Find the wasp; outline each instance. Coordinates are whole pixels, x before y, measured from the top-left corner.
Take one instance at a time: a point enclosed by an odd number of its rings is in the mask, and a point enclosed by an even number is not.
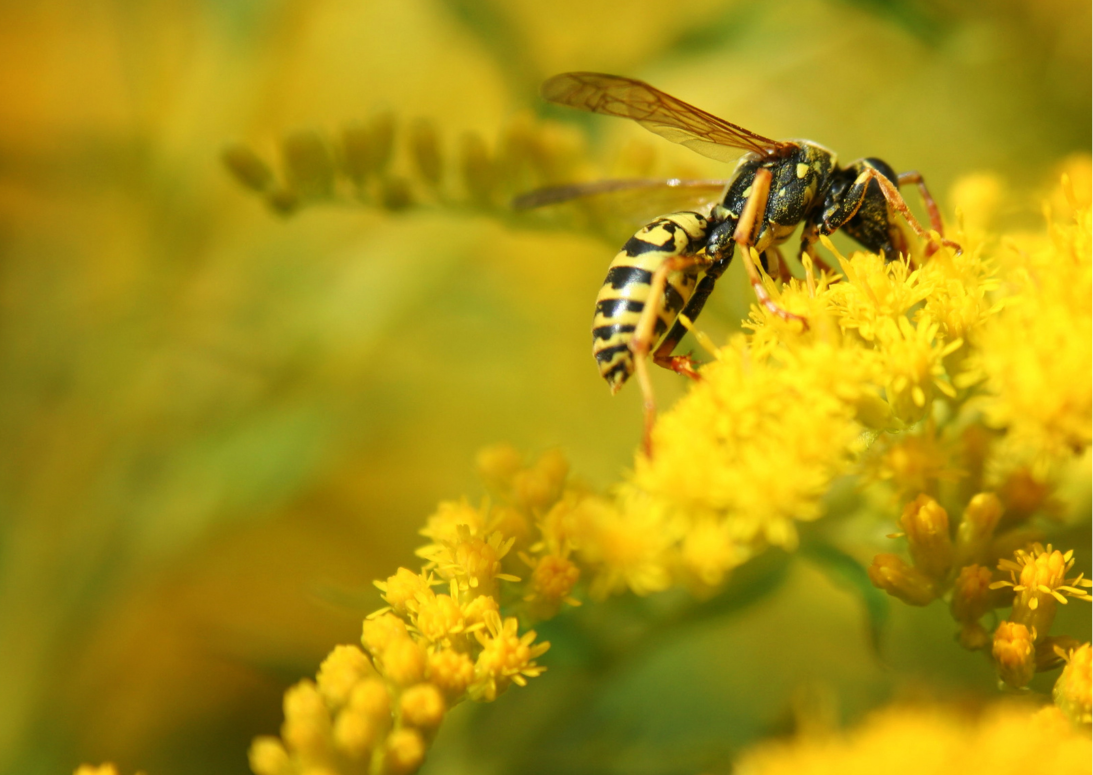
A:
[[[717,188],[720,200],[708,212],[682,211],[658,217],[635,234],[614,257],[597,298],[593,324],[593,355],[613,394],[636,372],[644,398],[646,455],[651,453],[650,436],[656,407],[645,359],[651,354],[654,363],[697,380],[696,364],[689,355],[672,355],[687,329],[684,321],[694,321],[738,250],[759,303],[775,315],[807,326],[807,320],[783,309],[769,297],[756,264],[788,281],[790,274],[778,248],[803,223],[798,259],[807,254],[819,268],[830,270],[814,249],[819,238],[841,230],[868,250],[893,261],[909,252],[896,218],[902,217],[918,236],[931,240],[927,253],[937,249],[934,240],[960,251],[960,246],[944,237],[939,209],[917,170],[897,174],[890,165],[877,158],[865,158],[840,167],[835,152],[810,140],[772,140],[717,117],[638,80],[599,73],[573,72],[555,76],[544,83],[540,93],[550,102],[595,113],[631,119],[656,134],[720,162],[740,157],[732,176],[724,181],[603,181],[544,189],[519,197],[513,204],[521,210],[583,196],[622,190],[660,187]],[[899,190],[900,185],[916,185],[924,202],[934,235],[914,218]]]

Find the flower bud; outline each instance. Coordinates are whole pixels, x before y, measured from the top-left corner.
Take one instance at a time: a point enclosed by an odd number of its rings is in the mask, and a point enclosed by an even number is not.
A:
[[[399,702],[401,723],[427,731],[433,730],[439,726],[446,711],[444,699],[440,690],[431,683],[421,683],[407,689],[402,694]]]
[[[986,561],[989,547],[1002,514],[1003,508],[1000,499],[993,493],[979,493],[971,498],[958,528],[956,542],[957,563],[964,564]]]
[[[380,730],[375,720],[368,714],[350,707],[344,709],[339,713],[334,725],[333,736],[335,744],[340,751],[355,759],[363,759],[375,744]]]
[[[1008,621],[1003,621],[996,630],[992,647],[992,653],[999,676],[1006,683],[1015,688],[1021,688],[1028,684],[1035,672],[1036,664],[1034,643],[1035,633],[1022,624]]]
[[[238,182],[250,189],[257,192],[266,192],[273,184],[273,175],[271,169],[248,145],[234,144],[229,146],[222,151],[221,158],[225,166]]]
[[[385,761],[385,771],[391,775],[408,775],[418,769],[423,761],[425,752],[425,743],[420,733],[413,729],[407,728],[401,728],[392,732],[387,741],[387,747]]]
[[[1066,666],[1060,675],[1053,690],[1054,702],[1073,723],[1089,725],[1093,719],[1091,712],[1091,686],[1093,686],[1093,654],[1090,643],[1085,644],[1065,653]]]
[[[426,119],[418,119],[411,124],[409,140],[411,153],[418,171],[427,182],[434,186],[440,183],[442,168],[442,162],[439,139],[435,126]]]
[[[868,574],[874,586],[911,605],[926,606],[936,598],[932,580],[922,572],[908,564],[895,554],[877,554],[868,570]]]
[[[978,565],[969,565],[962,568],[955,582],[952,595],[951,606],[952,615],[957,621],[968,624],[976,622],[990,610],[992,572],[989,569]]]
[[[257,775],[289,775],[292,771],[289,755],[280,739],[270,736],[263,736],[255,738],[251,745],[248,754],[251,771]]]
[[[342,645],[336,647],[323,662],[317,675],[317,683],[320,693],[329,705],[339,707],[347,701],[354,686],[360,681],[374,674],[374,670],[367,656],[356,646]]]
[[[500,443],[483,448],[477,453],[475,462],[478,473],[489,487],[502,491],[506,491],[512,486],[512,478],[523,466],[523,457],[519,451],[511,445],[506,443]]]
[[[949,529],[948,513],[932,498],[923,494],[906,506],[899,522],[907,536],[909,548],[915,567],[934,580],[941,580],[949,573],[953,560],[953,549]]]
[[[285,178],[289,188],[304,199],[327,197],[333,192],[335,164],[331,150],[321,137],[315,131],[305,131],[292,134],[284,138],[281,149],[284,166]]]

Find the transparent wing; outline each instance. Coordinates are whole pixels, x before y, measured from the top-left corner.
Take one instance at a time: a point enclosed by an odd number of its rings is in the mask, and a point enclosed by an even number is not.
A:
[[[728,122],[667,94],[639,80],[597,73],[574,72],[557,75],[546,81],[541,88],[542,96],[548,101],[574,108],[607,115],[632,119],[654,133],[718,161],[732,161],[739,155],[738,150],[750,151],[765,155],[780,155],[794,148],[794,144],[775,141]]]
[[[679,190],[681,200],[692,200],[703,201],[718,197],[729,181],[725,180],[649,179],[613,179],[543,188],[520,195],[513,199],[512,206],[514,210],[527,210],[588,197],[625,192],[638,193],[643,199],[669,190]]]
[[[693,211],[708,215],[714,206],[721,201],[726,180],[633,179],[619,179],[564,185],[540,189],[517,197],[512,204],[513,208],[529,215],[533,222],[545,217],[551,222],[559,221],[572,223],[599,235],[612,244],[620,244],[653,218],[670,212]]]

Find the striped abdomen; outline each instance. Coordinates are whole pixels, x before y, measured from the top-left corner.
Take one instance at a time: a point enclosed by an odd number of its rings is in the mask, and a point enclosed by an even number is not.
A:
[[[612,261],[605,281],[598,294],[593,325],[593,353],[603,377],[608,381],[614,394],[634,371],[633,357],[629,347],[642,312],[649,301],[653,274],[667,258],[695,254],[704,247],[708,222],[704,216],[689,211],[660,217],[646,226],[628,241]],[[668,272],[664,296],[655,324],[654,341],[660,338],[669,328],[694,291],[699,268],[691,267],[685,270]]]

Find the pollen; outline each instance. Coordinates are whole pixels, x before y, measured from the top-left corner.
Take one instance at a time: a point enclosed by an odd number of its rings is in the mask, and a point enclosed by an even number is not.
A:
[[[802,163],[798,163],[796,166],[796,175],[799,180],[805,178],[808,173],[809,169],[809,165]]]

